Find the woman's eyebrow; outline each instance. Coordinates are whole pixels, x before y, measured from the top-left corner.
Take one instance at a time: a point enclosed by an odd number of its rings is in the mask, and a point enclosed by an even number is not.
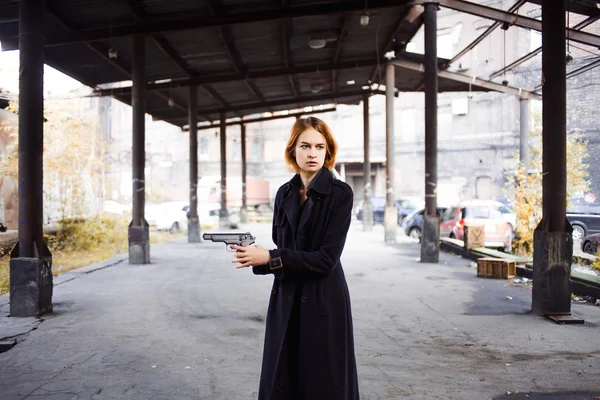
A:
[[[311,143],[303,141],[299,143],[302,144],[311,145]],[[319,145],[323,145],[324,147],[325,143],[317,143],[314,145],[318,146]]]

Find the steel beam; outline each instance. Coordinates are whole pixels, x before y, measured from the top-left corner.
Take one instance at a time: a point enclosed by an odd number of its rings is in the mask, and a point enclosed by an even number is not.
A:
[[[242,194],[242,204],[240,212],[240,220],[243,224],[248,222],[247,209],[247,169],[246,146],[246,126],[243,122],[241,125],[240,123],[241,135],[241,164]]]
[[[337,107],[329,107],[322,110],[316,110],[309,112],[303,112],[291,113],[284,115],[283,114],[269,117],[253,118],[244,119],[240,122],[241,121],[233,121],[225,123],[228,126],[233,126],[241,124],[239,123],[246,125],[251,123],[264,122],[274,120],[290,118],[299,118],[305,115],[321,114],[322,113],[335,112]],[[198,126],[198,130],[204,130],[218,128],[220,127],[220,122],[215,124],[207,125],[202,125]],[[184,126],[182,130],[187,131],[190,127]]]
[[[504,11],[494,8],[485,6],[462,0],[439,0],[439,4],[444,7],[458,11],[512,25],[541,32],[542,30],[542,22],[538,20]],[[595,47],[600,49],[600,36],[580,31],[570,28],[566,28],[566,32],[570,40]]]
[[[146,86],[148,90],[164,90],[185,87],[192,85],[205,85],[228,82],[241,81],[248,79],[257,79],[299,74],[323,72],[335,70],[350,69],[375,66],[377,63],[377,59],[364,59],[340,62],[329,64],[313,64],[302,66],[298,66],[249,71],[242,73],[232,73],[208,75],[203,77],[195,77],[186,79],[172,80],[168,82],[150,83]],[[127,94],[131,92],[131,87],[121,87],[123,88],[105,89],[97,90],[94,92],[100,95],[109,96],[117,94]],[[299,94],[294,93],[295,97]]]
[[[220,197],[220,209],[219,228],[228,228],[227,205],[227,184],[226,151],[227,142],[226,139],[226,120],[225,113],[221,111],[220,116],[220,169],[221,173],[220,186],[221,190]]]
[[[341,54],[342,44],[347,34],[349,23],[352,17],[351,12],[343,16],[338,33],[336,44],[336,48],[332,59],[331,64],[337,63]],[[332,84],[332,91],[336,91],[337,75],[337,70],[332,70],[331,80]]]
[[[133,60],[132,73],[133,87],[131,103],[132,108],[132,220],[130,224],[128,237],[129,245],[129,264],[145,264],[150,263],[149,227],[145,219],[145,119],[146,103],[145,96],[146,72],[145,67],[146,43],[144,35],[133,35]]]
[[[422,23],[418,22],[422,16],[423,12],[423,7],[420,5],[415,5],[402,13],[401,17],[397,20],[391,33],[383,44],[379,50],[380,57],[383,57],[385,51],[391,47],[402,26],[406,23],[413,24],[414,28],[410,35],[399,47],[397,53],[397,57],[403,52],[407,45],[417,33]],[[371,74],[370,79],[370,83],[374,83],[381,64],[377,64]]]
[[[43,234],[43,111],[44,107],[43,92],[44,40],[43,30],[44,24],[44,0],[19,0],[19,40],[20,50],[18,155],[18,226],[17,243],[11,251],[9,266],[10,292],[10,317],[38,317],[52,311],[53,278],[52,273],[52,256],[44,241]]]
[[[424,178],[425,194],[425,209],[423,217],[424,221],[421,244],[421,262],[434,263],[439,263],[439,219],[437,211],[437,138],[438,131],[437,114],[438,75],[437,60],[437,5],[429,2],[425,7],[425,81],[425,174]]]
[[[137,33],[150,34],[163,32],[187,30],[211,27],[226,26],[241,24],[306,17],[341,14],[364,11],[364,4],[360,2],[333,1],[316,5],[312,4],[247,12],[212,15],[201,14],[180,18],[149,18],[142,23],[104,28],[89,29],[83,32],[52,35],[48,37],[46,46],[57,46],[92,41],[107,40],[111,38],[124,37]],[[404,5],[406,1],[400,3],[396,0],[370,0],[368,6],[369,10],[398,7]]]
[[[266,107],[274,107],[292,104],[312,102],[314,101],[329,100],[335,98],[344,98],[357,96],[361,96],[365,93],[375,93],[382,94],[385,92],[379,91],[374,91],[370,90],[361,90],[337,92],[291,98],[265,102],[237,104],[229,107],[224,107],[209,109],[201,109],[197,112],[201,115],[218,114],[222,112],[231,112],[263,108]],[[165,114],[154,114],[158,118],[177,118],[179,115]]]
[[[20,57],[19,98],[19,138],[18,143],[19,197],[18,240],[20,257],[34,258],[43,244],[42,226],[43,218],[43,172],[43,111],[44,107],[43,92],[44,39],[41,29],[44,19],[44,0],[20,0],[20,30],[19,43],[21,48]]]
[[[532,297],[532,311],[538,315],[546,316],[559,314],[564,316],[570,314],[571,306],[571,268],[573,248],[572,228],[566,217],[567,195],[567,137],[566,64],[565,60],[566,48],[565,16],[566,8],[566,1],[542,0],[543,31],[542,36],[542,59],[543,93],[542,116],[543,122],[542,143],[542,205],[543,211],[542,220],[534,232],[534,270]]]
[[[503,24],[499,22],[494,22],[491,26],[486,29],[483,33],[456,55],[448,62],[448,66],[452,64],[463,56],[471,50],[488,36],[496,29]],[[519,0],[507,11],[510,13],[516,13],[523,4],[527,2],[527,0]]]
[[[502,75],[507,72],[513,69],[541,53],[543,47],[540,47],[520,58],[507,66],[491,74],[489,78],[491,80],[498,76]],[[576,30],[580,30],[588,26],[599,19],[600,19],[600,16],[594,16],[586,19],[573,27]]]
[[[476,86],[489,90],[518,96],[521,98],[541,98],[540,95],[531,91],[521,89],[509,86],[505,86],[501,84],[484,80],[476,77],[473,77],[458,73],[444,70],[438,70],[438,77]],[[396,60],[391,62],[398,67],[409,69],[415,71],[423,71],[424,65],[408,61],[400,60]]]
[[[519,99],[520,105],[520,130],[519,159],[522,165],[528,170],[529,149],[530,111],[529,107],[530,101],[526,99]]]
[[[363,167],[364,183],[363,212],[363,231],[373,231],[373,213],[371,199],[371,173],[370,150],[370,131],[369,98],[369,94],[365,93],[363,96],[363,127],[364,139],[363,143],[364,155]]]
[[[397,211],[394,194],[395,176],[394,115],[394,102],[395,80],[395,66],[391,63],[386,64],[386,146],[386,205],[384,213],[384,218],[385,242],[394,244],[397,240]]]
[[[198,215],[198,200],[197,196],[198,174],[198,131],[197,127],[198,91],[198,87],[192,86],[189,89],[188,123],[190,128],[189,131],[189,183],[190,191],[189,195],[190,201],[189,205],[188,228],[188,242],[193,243],[201,242],[200,227]]]

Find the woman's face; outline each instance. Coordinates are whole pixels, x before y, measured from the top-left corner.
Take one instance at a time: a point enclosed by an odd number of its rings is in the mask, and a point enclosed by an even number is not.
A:
[[[313,128],[309,128],[301,133],[296,143],[295,152],[295,158],[297,164],[303,172],[316,173],[324,164],[327,151],[327,145],[324,136],[319,132]]]

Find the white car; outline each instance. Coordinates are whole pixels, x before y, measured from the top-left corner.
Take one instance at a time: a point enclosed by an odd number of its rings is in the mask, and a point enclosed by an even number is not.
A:
[[[188,225],[186,207],[188,202],[165,202],[167,203],[145,205],[145,216],[147,221],[151,228],[168,231],[176,233],[187,231]]]

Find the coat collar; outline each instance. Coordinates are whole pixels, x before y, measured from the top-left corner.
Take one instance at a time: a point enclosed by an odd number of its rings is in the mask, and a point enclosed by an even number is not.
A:
[[[300,190],[302,183],[299,173],[297,174],[288,182],[290,189],[287,194],[282,200],[281,205],[287,216],[292,229],[292,233],[294,236],[298,226],[298,222],[297,220]],[[317,173],[309,185],[307,192],[307,197],[311,197],[312,193],[315,192],[324,195],[329,195],[331,186],[334,178],[332,172],[325,168],[321,168]],[[312,209],[312,202],[307,200],[308,201],[307,206],[303,214],[303,221],[299,221],[301,227],[305,222]]]
[[[333,173],[329,170],[325,168],[321,168],[312,180],[307,189],[307,197],[313,191],[325,195],[329,195],[332,182],[334,178]],[[297,190],[301,189],[302,183],[301,178],[299,174],[296,174],[289,182],[292,187]]]

